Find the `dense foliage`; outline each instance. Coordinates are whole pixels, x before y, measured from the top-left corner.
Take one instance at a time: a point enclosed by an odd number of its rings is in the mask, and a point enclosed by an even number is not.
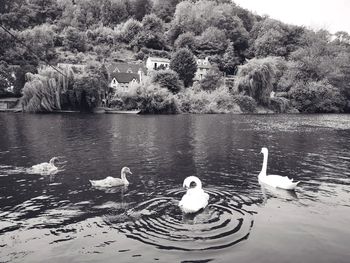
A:
[[[350,35],[346,32],[338,32],[333,35],[323,29],[315,32],[302,27],[289,25],[273,19],[252,14],[229,0],[72,0],[1,0],[0,5],[0,23],[4,28],[0,27],[0,96],[6,96],[7,88],[13,86],[15,95],[24,95],[24,102],[29,111],[48,111],[61,108],[89,110],[99,105],[107,90],[108,74],[102,64],[118,61],[146,60],[150,55],[171,58],[171,71],[160,71],[151,76],[150,89],[141,84],[132,90],[136,92],[122,97],[122,105],[144,106],[145,112],[254,112],[259,107],[269,108],[276,112],[350,112]],[[84,69],[61,69],[68,72],[69,86],[62,88],[59,73],[52,70],[42,69],[42,65],[58,63],[84,64]],[[213,67],[202,81],[193,83],[193,78],[197,69],[196,58],[208,57]],[[167,106],[157,105],[163,98]]]
[[[104,66],[97,63],[92,62],[82,69],[78,70],[70,67],[61,68],[57,71],[51,68],[47,67],[41,69],[38,74],[26,73],[26,79],[27,81],[23,89],[22,104],[27,112],[49,112],[55,110],[65,109],[90,111],[95,107],[100,105],[101,100],[104,96],[106,92],[107,83],[107,77]]]

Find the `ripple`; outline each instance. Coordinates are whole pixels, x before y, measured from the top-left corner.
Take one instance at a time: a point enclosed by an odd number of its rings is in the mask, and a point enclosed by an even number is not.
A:
[[[210,196],[210,204],[202,212],[192,215],[183,215],[178,206],[178,201],[185,192],[182,190],[175,190],[169,191],[165,197],[159,197],[146,201],[127,211],[128,216],[132,218],[126,222],[112,226],[117,229],[128,237],[156,247],[160,249],[186,251],[217,250],[227,248],[247,239],[253,226],[253,213],[245,210],[240,202],[235,200],[234,196],[227,193],[211,189],[207,191]],[[242,198],[236,198],[238,201]]]

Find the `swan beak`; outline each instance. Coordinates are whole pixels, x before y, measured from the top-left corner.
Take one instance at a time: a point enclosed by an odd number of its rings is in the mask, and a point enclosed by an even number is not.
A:
[[[129,174],[133,174],[132,173],[129,169]]]

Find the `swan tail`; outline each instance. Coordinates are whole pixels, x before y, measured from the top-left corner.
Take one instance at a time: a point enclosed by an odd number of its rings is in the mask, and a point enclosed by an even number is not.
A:
[[[94,186],[96,185],[96,181],[92,180],[89,180],[89,181],[93,187]]]

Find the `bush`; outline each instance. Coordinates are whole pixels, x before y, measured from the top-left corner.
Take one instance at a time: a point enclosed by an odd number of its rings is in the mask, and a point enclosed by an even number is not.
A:
[[[255,100],[252,97],[243,95],[237,95],[233,96],[233,101],[238,104],[242,112],[247,113],[252,113],[256,112],[257,104]]]
[[[118,107],[122,109],[132,109],[137,108],[141,109],[142,113],[147,113],[156,114],[158,113],[173,114],[178,112],[177,106],[173,95],[170,91],[165,88],[160,87],[158,84],[152,83],[146,78],[143,84],[136,83],[130,86],[127,92],[117,92],[111,104]]]
[[[222,74],[217,67],[214,67],[209,70],[209,71],[205,76],[200,82],[200,85],[203,90],[214,90],[223,85],[223,81]]]
[[[292,105],[296,108],[301,112],[310,113],[336,113],[343,112],[345,108],[346,104],[345,100],[342,96],[339,90],[323,80],[318,82],[313,82],[305,83],[301,82],[296,85],[290,90],[289,95],[292,101]]]
[[[290,113],[295,112],[295,109],[292,108],[290,100],[286,98],[282,97],[276,97],[270,99],[270,109],[277,113]]]
[[[186,113],[239,113],[241,112],[238,105],[235,102],[228,89],[224,87],[221,87],[211,92],[205,91],[196,86],[184,90],[176,95],[176,101],[180,111]]]
[[[179,92],[180,91],[182,87],[182,83],[179,79],[178,75],[175,71],[171,70],[159,70],[154,72],[152,75],[152,82],[155,83],[159,84],[162,88],[166,88],[174,94]]]

